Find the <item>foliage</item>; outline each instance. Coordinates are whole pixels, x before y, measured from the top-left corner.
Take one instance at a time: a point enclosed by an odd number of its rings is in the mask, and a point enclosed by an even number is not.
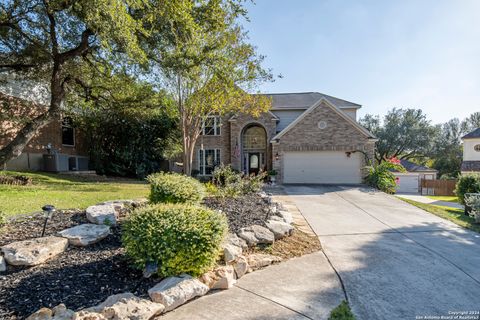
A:
[[[169,173],[159,172],[148,176],[147,180],[151,185],[150,200],[153,203],[199,203],[205,195],[205,188],[201,182],[191,177],[176,173]]]
[[[1,174],[13,176],[20,175],[25,176],[32,180],[32,185],[22,186],[0,185],[0,209],[6,216],[36,212],[40,211],[42,206],[46,204],[51,204],[60,209],[84,209],[91,205],[101,202],[114,199],[131,199],[148,197],[148,185],[142,181],[130,179],[115,179],[98,176],[85,176],[65,175],[46,173],[15,172],[7,171],[2,171]]]
[[[224,197],[234,197],[260,191],[262,189],[266,175],[266,172],[262,172],[256,175],[246,175],[240,172],[234,171],[230,165],[225,165],[221,164],[220,166],[216,167],[212,175],[212,182],[217,188],[216,195]]]
[[[149,263],[158,264],[158,276],[174,276],[184,273],[198,276],[214,266],[221,249],[221,244],[228,230],[226,217],[221,213],[200,206],[176,204],[161,204],[138,209],[131,214],[123,226],[122,241],[127,253],[137,268],[142,269]]]
[[[163,20],[153,17],[151,24],[155,29],[168,32],[170,41],[160,47],[154,42],[148,42],[151,56],[163,58],[155,63],[158,79],[175,100],[182,130],[183,160],[184,173],[190,175],[195,144],[201,132],[202,123],[210,115],[222,116],[228,113],[240,111],[257,116],[269,108],[271,102],[262,95],[252,95],[248,93],[254,90],[260,82],[271,80],[271,73],[261,67],[263,56],[258,55],[255,48],[247,42],[247,37],[239,23],[246,13],[241,0],[222,0],[217,1],[189,1],[181,8],[195,22],[194,26],[180,24],[173,28]]]
[[[164,158],[175,143],[175,139],[178,133],[176,118],[167,112],[169,101],[161,92],[155,92],[151,86],[143,83],[137,83],[130,78],[117,76],[107,99],[103,99],[90,93],[90,104],[83,105],[82,113],[77,113],[76,121],[78,125],[85,133],[89,149],[91,162],[97,173],[111,175],[143,178],[151,173],[166,170]]]
[[[351,311],[349,306],[347,302],[342,300],[341,304],[331,311],[330,315],[328,319],[331,320],[355,320],[355,317]]]
[[[480,175],[478,174],[469,174],[465,175],[461,175],[458,180],[455,189],[455,193],[457,196],[461,204],[465,204],[465,194],[468,193],[479,193],[480,191]]]
[[[472,217],[465,215],[463,210],[454,208],[429,204],[422,203],[406,199],[400,197],[401,200],[411,204],[428,212],[450,221],[460,226],[480,233],[480,226]]]
[[[7,215],[2,211],[0,211],[0,227],[6,224],[8,220],[7,219]]]
[[[406,171],[400,163],[395,163],[395,159],[393,162],[389,161],[385,161],[373,167],[370,167],[367,177],[365,179],[367,184],[371,186],[387,193],[391,194],[395,193],[396,189],[396,178],[392,171],[402,172]]]
[[[470,208],[471,206],[472,213],[475,218],[476,223],[480,223],[480,193],[478,194],[465,195],[465,202]]]
[[[466,134],[470,132],[476,130],[474,129],[480,128],[480,112],[475,112],[465,119],[464,120],[461,125],[462,129],[462,132]]]
[[[463,153],[461,143],[461,138],[463,134],[462,125],[459,119],[455,118],[443,124],[436,126],[436,133],[432,138],[433,144],[433,148],[431,156],[434,159],[432,167],[438,170],[440,176],[447,175],[455,177],[460,173],[460,168],[462,161]]]

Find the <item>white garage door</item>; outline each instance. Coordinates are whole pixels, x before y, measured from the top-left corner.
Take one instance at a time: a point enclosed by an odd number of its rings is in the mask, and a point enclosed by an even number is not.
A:
[[[312,151],[310,152],[286,152],[284,155],[284,183],[303,183],[326,184],[357,184],[362,182],[362,176],[361,172],[362,160],[363,155],[360,153],[352,153],[349,158],[344,151]]]
[[[418,193],[419,180],[419,176],[417,175],[397,175],[397,181],[396,192],[399,193]]]

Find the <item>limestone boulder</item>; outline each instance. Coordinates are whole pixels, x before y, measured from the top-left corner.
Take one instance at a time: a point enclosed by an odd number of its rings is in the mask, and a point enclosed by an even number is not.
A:
[[[61,304],[51,309],[47,308],[42,308],[37,311],[25,319],[28,320],[71,320],[74,318],[75,312],[71,310],[66,308],[65,304]]]
[[[98,242],[107,237],[110,233],[110,227],[105,225],[89,224],[82,224],[59,232],[58,235],[67,239],[71,245],[78,246],[86,246]]]
[[[275,240],[278,240],[290,235],[293,231],[293,226],[283,221],[271,220],[270,220],[266,222],[267,228],[274,234]]]
[[[38,238],[11,243],[2,247],[1,249],[7,262],[12,265],[21,266],[32,266],[40,264],[57,255],[65,251],[68,246],[68,240],[61,237],[50,236],[46,237]]]
[[[227,264],[231,262],[236,260],[238,256],[242,255],[242,248],[231,244],[225,244],[224,247],[223,251],[224,253],[224,260]]]
[[[94,307],[86,309],[86,311],[100,314],[107,319],[111,319],[148,320],[160,314],[165,308],[162,304],[153,302],[149,300],[136,297],[136,296],[131,293],[123,293],[110,296],[102,303]]]
[[[254,246],[258,244],[272,244],[275,239],[274,234],[268,229],[259,225],[253,225],[249,227],[243,228],[239,231],[238,236],[246,241],[249,246]]]
[[[233,266],[229,265],[227,266],[222,266],[215,269],[214,272],[216,276],[216,280],[213,284],[211,288],[212,289],[220,289],[224,290],[226,289],[230,289],[236,282],[235,272]]]
[[[89,311],[81,310],[83,311],[76,312],[73,317],[72,320],[108,320],[106,317],[99,313]]]
[[[244,256],[239,256],[233,264],[233,266],[236,276],[237,279],[241,278],[244,275],[248,272],[249,268],[248,262],[246,257]]]
[[[282,217],[285,222],[289,224],[292,224],[293,222],[293,218],[291,213],[285,210],[280,210],[276,213],[281,217]]]
[[[172,310],[194,298],[205,294],[209,291],[209,287],[197,279],[195,279],[185,273],[177,277],[170,277],[166,278],[152,288],[147,291],[152,301],[163,304],[165,307],[164,312]]]
[[[51,320],[53,316],[53,312],[51,309],[47,308],[42,308],[40,309],[25,319],[28,320]]]
[[[86,216],[89,222],[94,224],[105,225],[116,225],[118,216],[118,213],[121,208],[123,208],[123,204],[121,205],[103,204],[91,206],[86,209]]]
[[[248,247],[247,243],[244,239],[240,238],[234,233],[229,233],[226,239],[226,243],[229,244],[239,247],[240,247],[243,249],[247,249]]]
[[[252,254],[247,257],[247,261],[249,266],[249,268],[248,272],[271,265],[271,264],[279,262],[282,260],[281,258],[276,256],[265,254]]]

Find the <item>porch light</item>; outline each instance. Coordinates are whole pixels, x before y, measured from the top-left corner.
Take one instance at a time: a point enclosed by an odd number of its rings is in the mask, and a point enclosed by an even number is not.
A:
[[[278,161],[280,157],[279,153],[277,152],[275,155],[275,160]]]
[[[43,215],[45,219],[44,223],[41,237],[43,237],[45,234],[46,227],[48,220],[52,218],[53,214],[56,210],[54,206],[52,205],[46,205],[42,207]]]

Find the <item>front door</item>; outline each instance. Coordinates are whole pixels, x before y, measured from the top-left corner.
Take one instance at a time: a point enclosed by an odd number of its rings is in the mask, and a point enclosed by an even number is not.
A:
[[[260,154],[259,152],[255,152],[253,153],[249,153],[248,156],[249,165],[249,169],[248,173],[251,174],[255,174],[255,175],[259,173],[260,165]]]

